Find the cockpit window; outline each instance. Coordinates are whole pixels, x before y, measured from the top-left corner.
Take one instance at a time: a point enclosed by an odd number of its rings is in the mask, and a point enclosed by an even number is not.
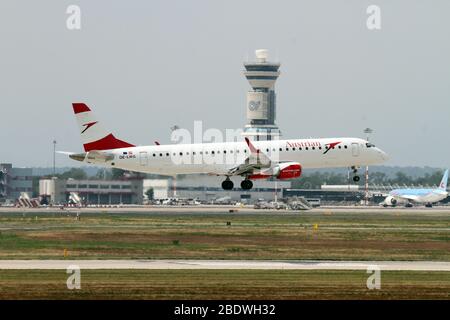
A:
[[[375,147],[375,145],[369,142],[367,143],[366,144],[367,149],[368,148]]]

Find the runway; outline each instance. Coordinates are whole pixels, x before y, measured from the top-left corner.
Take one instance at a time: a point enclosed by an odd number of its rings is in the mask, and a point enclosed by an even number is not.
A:
[[[59,214],[78,213],[84,215],[104,213],[115,214],[123,214],[127,213],[140,214],[161,214],[165,215],[172,214],[206,214],[210,215],[225,214],[245,214],[268,215],[300,215],[308,213],[337,214],[353,214],[357,213],[370,214],[385,214],[389,215],[394,214],[422,215],[431,216],[435,215],[450,214],[450,206],[435,206],[432,208],[419,207],[407,208],[403,207],[385,208],[378,206],[323,206],[305,211],[285,210],[263,209],[254,209],[253,206],[212,205],[184,206],[155,206],[126,206],[104,207],[84,207],[80,208],[68,207],[63,210],[59,207],[24,208],[6,207],[0,207],[0,214],[8,213],[25,214],[34,214],[34,215],[55,213]]]
[[[369,268],[378,268],[385,271],[450,271],[450,262],[418,261],[324,261],[304,260],[300,261],[274,260],[0,260],[0,270],[27,270],[38,269],[55,270],[66,269],[70,266],[78,266],[81,270],[108,269],[183,269],[187,270],[216,269],[242,269],[265,270],[366,270]]]

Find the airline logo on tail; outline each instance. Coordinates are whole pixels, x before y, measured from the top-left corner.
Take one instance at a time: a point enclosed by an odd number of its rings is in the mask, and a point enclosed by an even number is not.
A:
[[[87,130],[94,125],[98,123],[98,121],[94,121],[92,122],[87,123],[82,125],[86,127],[85,128],[82,132],[81,130],[81,134],[82,134]]]

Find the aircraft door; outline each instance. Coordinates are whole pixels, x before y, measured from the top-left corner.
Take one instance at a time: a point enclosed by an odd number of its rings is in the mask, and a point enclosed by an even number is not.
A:
[[[140,160],[140,166],[147,166],[148,164],[148,156],[147,152],[143,151],[144,152],[140,152],[139,156]]]
[[[353,157],[358,157],[360,153],[360,148],[358,143],[352,143],[352,153]]]

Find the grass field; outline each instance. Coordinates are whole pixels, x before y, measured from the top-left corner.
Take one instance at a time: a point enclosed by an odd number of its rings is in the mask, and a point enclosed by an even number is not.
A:
[[[393,272],[383,271],[381,275],[381,290],[368,290],[366,286],[367,276],[366,271],[353,271],[247,270],[101,270],[86,270],[81,272],[81,290],[68,290],[66,285],[67,275],[64,270],[7,270],[0,272],[0,300],[7,299],[450,299],[450,273],[432,272]]]
[[[410,213],[406,214],[384,211],[380,213],[348,213],[316,212],[285,214],[247,214],[243,213],[201,214],[176,214],[153,213],[149,214],[100,212],[96,213],[83,213],[80,221],[75,220],[75,213],[41,213],[30,211],[22,213],[1,213],[0,218],[0,259],[63,259],[65,248],[69,259],[184,259],[321,259],[344,260],[423,260],[450,261],[450,215],[445,213],[425,215]]]

